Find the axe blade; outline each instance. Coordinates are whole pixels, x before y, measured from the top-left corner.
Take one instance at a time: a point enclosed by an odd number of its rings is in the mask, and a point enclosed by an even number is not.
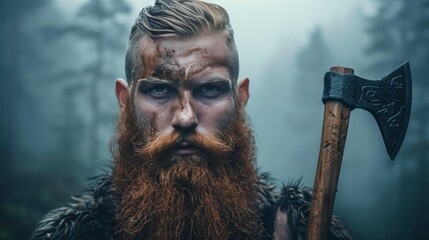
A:
[[[374,107],[375,109],[372,113],[376,120],[381,131],[387,151],[392,161],[394,160],[401,147],[407,131],[411,111],[412,91],[412,81],[409,63],[407,62],[385,77],[380,80],[384,82],[383,86],[388,86],[379,98],[382,99],[386,96],[386,100],[381,107]],[[395,96],[392,98],[387,98],[391,96]]]
[[[386,148],[391,160],[394,160],[402,144],[407,131],[411,108],[412,90],[410,64],[406,62],[387,76],[375,81],[371,80],[367,80],[354,75],[344,75],[330,71],[325,74],[325,86],[322,101],[325,102],[329,100],[341,101],[352,109],[357,108],[361,108],[370,112],[375,118],[381,132]]]

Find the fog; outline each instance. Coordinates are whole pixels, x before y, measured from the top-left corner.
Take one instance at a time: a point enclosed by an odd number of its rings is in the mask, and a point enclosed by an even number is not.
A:
[[[429,226],[429,173],[429,85],[427,80],[429,56],[429,1],[329,0],[325,1],[259,0],[208,1],[223,6],[229,13],[240,58],[240,78],[250,78],[250,98],[247,111],[254,129],[258,151],[257,165],[260,171],[269,172],[278,182],[279,186],[300,178],[303,186],[313,186],[319,149],[324,107],[321,100],[324,73],[332,66],[338,65],[353,68],[356,75],[369,79],[379,79],[406,61],[411,61],[414,93],[410,126],[401,151],[393,163],[389,158],[376,122],[370,114],[362,110],[352,111],[335,206],[334,213],[339,215],[355,239],[429,239],[425,226]],[[2,87],[0,94],[2,106],[1,127],[1,166],[0,239],[27,239],[40,217],[51,209],[64,205],[71,195],[80,194],[88,177],[104,171],[112,165],[108,144],[114,128],[118,110],[114,90],[115,78],[124,78],[124,56],[130,28],[142,7],[152,5],[154,1],[122,0],[111,1],[21,0],[15,2],[1,3],[0,32]],[[96,9],[101,7],[108,14],[100,15]]]

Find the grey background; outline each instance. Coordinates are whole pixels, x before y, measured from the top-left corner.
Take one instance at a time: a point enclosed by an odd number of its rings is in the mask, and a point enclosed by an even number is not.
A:
[[[378,79],[407,60],[411,62],[414,85],[413,111],[408,134],[394,163],[389,160],[376,123],[368,113],[358,110],[353,110],[339,183],[335,210],[356,239],[429,239],[426,229],[429,225],[429,176],[429,115],[428,77],[429,45],[429,1],[425,0],[329,0],[325,1],[261,0],[211,1],[222,6],[229,12],[240,57],[240,78],[249,77],[251,97],[247,109],[254,128],[258,147],[258,167],[279,180],[279,184],[302,177],[302,185],[312,186],[316,167],[324,106],[320,101],[323,75],[332,65],[340,65],[354,68],[356,74],[365,78]],[[154,1],[98,0],[87,1],[45,0],[18,0],[0,2],[0,71],[2,75],[0,93],[1,110],[0,213],[0,239],[27,239],[39,218],[50,209],[63,205],[69,196],[80,194],[87,178],[108,169],[111,159],[108,147],[117,113],[117,106],[114,94],[114,80],[118,77],[124,78],[123,61],[130,27],[141,8],[150,4]]]

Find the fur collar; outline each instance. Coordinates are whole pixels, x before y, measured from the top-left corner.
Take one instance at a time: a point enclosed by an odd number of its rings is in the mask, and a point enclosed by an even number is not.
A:
[[[92,179],[83,195],[79,197],[72,197],[71,201],[68,206],[56,209],[46,214],[39,223],[37,228],[30,239],[33,240],[52,239],[70,240],[74,239],[91,240],[111,239],[113,235],[115,206],[111,187],[112,181],[110,173],[106,173]],[[300,187],[299,180],[283,186],[279,192],[276,186],[268,174],[262,172],[258,186],[258,205],[268,240],[280,236],[286,236],[273,233],[287,232],[290,239],[297,240],[301,240],[306,239],[307,225],[308,216],[311,197],[311,189]],[[334,217],[332,223],[330,239],[346,240],[352,239],[338,219]],[[278,219],[284,219],[286,215],[287,224]]]

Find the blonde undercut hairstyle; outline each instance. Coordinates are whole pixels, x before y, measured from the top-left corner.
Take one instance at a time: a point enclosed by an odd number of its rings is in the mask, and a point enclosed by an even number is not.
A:
[[[234,34],[230,22],[228,14],[225,9],[215,4],[205,2],[197,0],[156,0],[154,6],[149,6],[142,9],[131,30],[125,62],[125,67],[127,82],[130,84],[140,72],[143,64],[140,54],[138,52],[140,41],[146,36],[154,40],[167,37],[187,37],[203,35],[207,35],[215,33],[225,34],[225,39],[231,53],[232,59],[231,73],[234,84],[238,78],[239,66],[238,55],[234,40]]]

